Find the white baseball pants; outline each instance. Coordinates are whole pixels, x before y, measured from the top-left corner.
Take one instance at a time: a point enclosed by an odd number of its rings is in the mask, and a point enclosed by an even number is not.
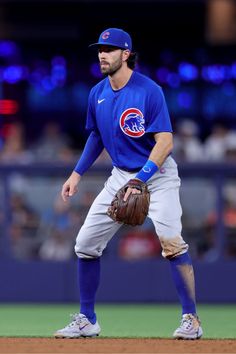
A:
[[[173,158],[169,156],[164,163],[158,172],[153,175],[147,182],[150,193],[150,204],[148,216],[152,221],[154,225],[156,233],[159,238],[162,248],[162,253],[163,257],[170,258],[184,253],[188,250],[188,246],[183,239],[181,235],[182,226],[181,221],[182,209],[180,204],[179,195],[180,180],[178,173],[177,166]],[[111,175],[105,183],[104,188],[96,198],[93,203],[90,209],[83,225],[80,230],[76,239],[75,251],[78,257],[83,258],[93,258],[100,257],[108,242],[122,225],[112,220],[106,213],[109,206],[117,191],[131,179],[135,177],[136,173],[127,172],[118,168],[114,167]]]

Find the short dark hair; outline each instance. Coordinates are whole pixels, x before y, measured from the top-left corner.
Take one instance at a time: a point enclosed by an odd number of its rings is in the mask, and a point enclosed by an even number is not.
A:
[[[137,61],[137,53],[135,52],[131,52],[127,60],[127,65],[130,69],[134,69]]]

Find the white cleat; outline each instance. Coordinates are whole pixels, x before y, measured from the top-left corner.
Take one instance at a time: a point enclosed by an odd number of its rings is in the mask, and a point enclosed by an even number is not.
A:
[[[75,315],[71,315],[72,319],[72,322],[68,325],[62,329],[59,330],[54,333],[54,337],[57,338],[70,338],[89,337],[93,337],[98,336],[101,330],[97,320],[95,324],[92,324],[85,315],[81,314],[73,314]]]
[[[200,321],[198,317],[193,315],[194,314],[183,314],[181,322],[180,327],[177,328],[173,334],[174,339],[192,339],[190,340],[198,339],[202,336],[203,332]]]

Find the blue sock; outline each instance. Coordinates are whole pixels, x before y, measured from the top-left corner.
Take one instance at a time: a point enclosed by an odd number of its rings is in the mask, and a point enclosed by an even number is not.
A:
[[[93,325],[96,321],[96,315],[94,311],[95,301],[95,297],[97,289],[99,284],[100,276],[100,258],[92,259],[83,259],[79,258],[78,261],[79,284],[80,292],[80,313],[84,314],[89,320]]]
[[[182,314],[193,313],[191,314],[196,314],[195,291],[194,277],[191,258],[187,252],[179,256],[169,259],[170,261],[171,269],[173,278],[178,294],[182,307]]]

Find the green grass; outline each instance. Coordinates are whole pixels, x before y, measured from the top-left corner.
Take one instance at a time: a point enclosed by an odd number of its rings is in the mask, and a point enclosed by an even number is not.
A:
[[[180,307],[176,305],[164,305],[160,304],[156,305],[118,305],[97,305],[96,311],[102,328],[101,337],[155,337],[170,338],[180,319]],[[69,314],[78,312],[78,305],[67,305],[63,304],[59,305],[34,305],[2,304],[0,307],[0,336],[27,337],[51,337],[54,331],[69,323]],[[204,338],[236,338],[235,326],[236,310],[236,305],[198,305],[198,311],[201,318],[204,332]]]

